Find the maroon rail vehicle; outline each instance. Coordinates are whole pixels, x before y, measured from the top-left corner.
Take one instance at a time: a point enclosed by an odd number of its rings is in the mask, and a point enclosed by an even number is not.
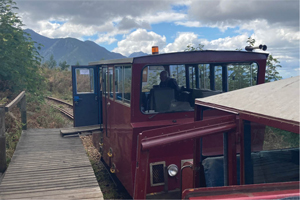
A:
[[[239,150],[245,147],[237,143],[236,152],[230,148],[224,156],[223,150],[228,147],[223,145],[223,133],[228,132],[228,141],[233,141],[232,133],[236,128],[236,117],[231,115],[221,109],[200,109],[195,100],[236,90],[264,83],[265,77],[267,54],[263,53],[236,51],[193,51],[162,54],[112,60],[104,60],[89,63],[89,66],[72,66],[73,83],[75,126],[81,126],[99,124],[103,124],[103,143],[102,152],[104,161],[120,181],[132,197],[136,199],[149,198],[160,198],[165,195],[180,199],[182,186],[187,183],[181,180],[181,170],[184,166],[200,160],[243,153]],[[254,127],[261,131],[252,131],[249,137],[253,151],[261,151],[263,147],[265,124],[258,124]],[[205,180],[199,179],[205,173],[202,163],[193,167],[197,172],[192,175],[195,184],[190,187],[206,186]],[[203,129],[205,137],[199,139],[201,135],[197,135],[197,131]],[[189,133],[186,129],[195,129],[195,133]],[[228,162],[230,170],[235,163]],[[198,113],[205,113],[204,120],[200,119],[202,115]],[[234,180],[228,184],[235,184]]]

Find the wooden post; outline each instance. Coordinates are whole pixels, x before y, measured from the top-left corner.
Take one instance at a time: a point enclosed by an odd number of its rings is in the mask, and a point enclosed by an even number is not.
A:
[[[26,95],[24,95],[20,103],[21,119],[22,126],[22,130],[27,130],[27,121],[26,106]]]
[[[7,165],[6,164],[6,150],[5,133],[5,107],[2,105],[0,105],[0,173],[3,173],[6,169]]]

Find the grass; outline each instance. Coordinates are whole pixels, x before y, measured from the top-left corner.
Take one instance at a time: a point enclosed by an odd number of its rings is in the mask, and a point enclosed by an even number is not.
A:
[[[271,127],[267,126],[266,126],[264,138],[264,150],[284,149],[289,148],[299,148],[299,134],[294,133]]]

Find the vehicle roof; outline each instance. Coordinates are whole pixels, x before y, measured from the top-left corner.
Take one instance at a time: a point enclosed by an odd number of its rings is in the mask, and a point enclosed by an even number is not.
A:
[[[192,51],[180,52],[166,53],[153,55],[149,55],[131,58],[114,59],[110,60],[103,60],[91,62],[90,61],[89,65],[100,65],[119,64],[125,64],[140,63],[151,60],[156,60],[162,58],[167,58],[171,56],[174,58],[174,56],[183,56],[181,57],[192,55],[199,54],[197,55],[206,54],[217,54],[224,53],[235,54],[240,53],[238,54],[257,55],[264,55],[265,59],[268,55],[268,53],[262,52],[257,52],[237,51],[231,51],[233,50],[228,51],[222,50],[223,51],[215,50],[204,50],[202,51]]]
[[[274,118],[286,120],[295,123],[299,123],[299,76],[290,78],[268,83],[266,83],[250,87],[228,92],[217,95],[199,99],[194,100],[196,104],[218,109],[232,110],[236,112],[245,112],[250,113],[254,115],[260,115],[269,117]]]

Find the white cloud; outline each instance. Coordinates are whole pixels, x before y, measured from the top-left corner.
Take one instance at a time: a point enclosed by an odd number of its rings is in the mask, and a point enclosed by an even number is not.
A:
[[[201,27],[201,23],[198,21],[176,21],[175,23],[176,25],[180,25],[188,27]]]
[[[183,13],[169,12],[156,12],[158,13],[153,13],[144,15],[141,17],[136,18],[140,20],[146,21],[150,24],[156,24],[164,22],[173,22],[181,20],[183,20],[187,19],[187,15]]]
[[[180,34],[179,32],[176,38],[173,43],[171,43],[167,44],[165,48],[162,49],[162,52],[166,53],[171,52],[183,51],[188,47],[186,46],[190,44],[197,47],[200,42],[199,38],[198,40],[198,35],[194,33],[190,32],[181,32]]]
[[[147,30],[143,29],[137,29],[137,30],[128,35],[122,40],[118,42],[118,47],[114,49],[113,48],[113,52],[117,52],[127,56],[131,54],[132,53],[141,51],[147,53],[151,54],[151,47],[154,46],[159,46],[160,50],[162,48],[161,47],[165,46],[166,41],[166,37],[164,36],[159,35],[151,31],[149,33]]]
[[[94,41],[99,44],[101,43],[105,43],[112,44],[112,43],[117,41],[117,39],[112,36],[111,36],[108,34],[99,34],[98,37],[99,38]]]
[[[275,25],[297,27],[299,26],[299,0],[278,0],[274,1],[266,0],[262,1],[254,0],[243,1],[229,0],[214,0],[212,1],[192,1],[189,12],[189,18],[195,20],[199,20],[203,24],[210,26],[217,26],[220,28],[228,26],[233,27],[240,25],[242,23],[246,23],[250,21],[257,20],[267,20],[270,24]]]

